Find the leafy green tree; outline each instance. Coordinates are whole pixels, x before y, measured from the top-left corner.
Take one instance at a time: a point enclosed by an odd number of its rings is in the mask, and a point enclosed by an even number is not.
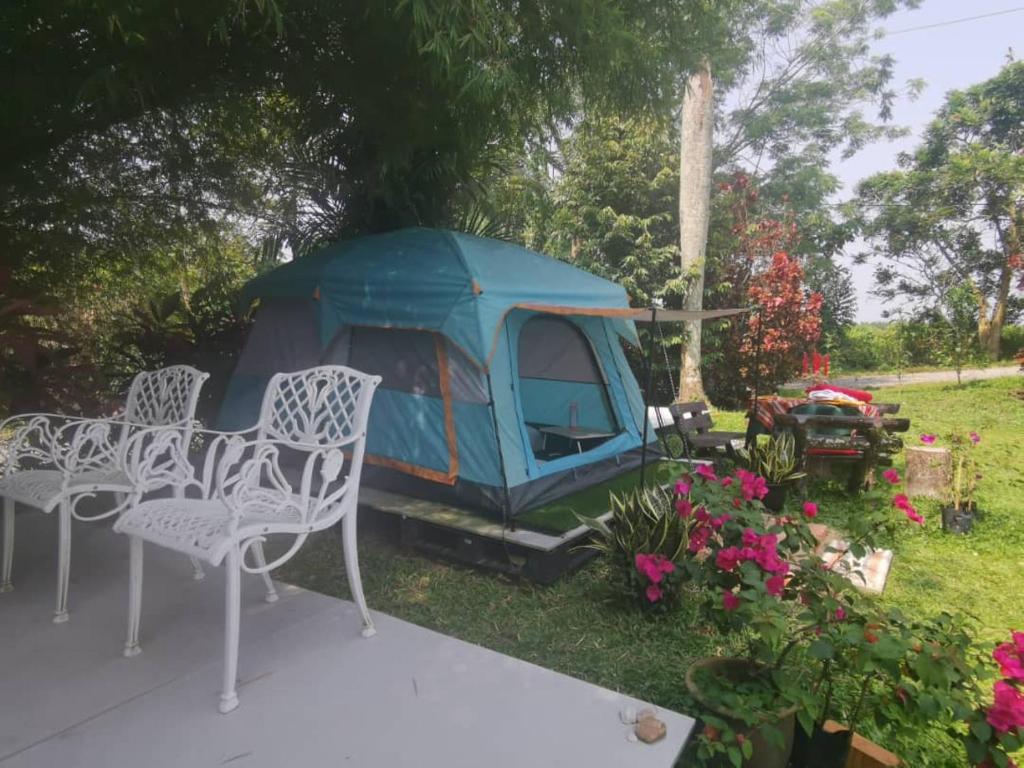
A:
[[[679,301],[678,269],[677,222],[673,212],[677,189],[674,148],[663,123],[639,118],[587,117],[563,145],[564,169],[551,197],[553,210],[546,249],[585,269],[623,284],[636,306],[646,306],[656,299]]]
[[[1002,328],[1021,304],[1012,294],[1014,272],[1020,265],[1024,227],[1024,63],[1011,63],[990,81],[950,94],[926,132],[922,145],[913,153],[901,156],[899,169],[878,174],[862,182],[859,189],[859,221],[871,249],[859,257],[875,263],[876,293],[888,301],[899,300],[924,308],[941,309],[951,301],[949,292],[958,286],[968,285],[974,296],[978,337],[985,353],[992,359],[997,358]]]
[[[826,199],[840,188],[838,180],[828,167],[832,154],[848,157],[870,142],[902,133],[888,124],[893,98],[891,57],[870,54],[873,24],[901,7],[917,4],[895,0],[762,0],[746,4],[733,19],[733,39],[719,50],[713,66],[720,82],[714,158],[719,177],[743,173],[752,177],[762,194],[797,212],[802,252],[829,259],[850,239],[850,227],[832,214]],[[684,245],[683,271],[698,291],[704,284],[705,261],[695,247]],[[692,342],[684,351],[681,370],[693,393],[702,355],[700,345]],[[686,307],[699,309],[701,297],[690,296]],[[699,322],[689,326],[690,337],[701,333]],[[877,121],[867,118],[865,109],[877,108]],[[835,295],[838,300],[849,302],[850,292]],[[692,143],[696,134],[683,128]],[[684,166],[680,176],[685,182],[687,170]],[[697,210],[690,201],[683,208]],[[688,201],[696,196],[688,189]]]

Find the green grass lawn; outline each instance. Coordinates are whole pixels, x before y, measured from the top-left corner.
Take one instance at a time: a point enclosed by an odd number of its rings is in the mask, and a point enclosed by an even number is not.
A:
[[[436,562],[370,535],[361,537],[361,562],[368,599],[372,608],[480,645],[684,712],[694,708],[684,689],[683,676],[690,660],[736,649],[738,638],[719,635],[701,624],[693,607],[685,604],[669,615],[653,618],[620,600],[609,586],[607,563],[599,560],[548,588]],[[888,588],[880,601],[920,617],[943,610],[961,610],[976,617],[981,637],[990,642],[1006,637],[1010,628],[1024,628],[1024,460],[1020,457],[1024,435],[1024,400],[1013,396],[1024,389],[1024,379],[1013,377],[963,385],[921,385],[881,390],[879,400],[903,402],[901,414],[912,419],[908,442],[922,432],[943,434],[955,426],[978,430],[983,437],[978,452],[983,474],[978,501],[985,514],[972,535],[958,538],[941,532],[935,505],[920,504],[928,522],[924,530],[909,527],[892,546],[896,554]],[[315,539],[278,576],[313,590],[348,597],[339,543],[330,532]],[[902,755],[907,766],[961,766],[966,762],[953,748],[933,734],[871,734]],[[835,487],[823,485],[812,489],[826,521],[837,527],[858,511],[858,502]],[[723,429],[743,429],[740,413],[718,413],[715,422]]]

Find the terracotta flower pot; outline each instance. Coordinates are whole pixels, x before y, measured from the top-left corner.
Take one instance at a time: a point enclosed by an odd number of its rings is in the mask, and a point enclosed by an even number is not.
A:
[[[731,729],[738,733],[742,733],[750,740],[753,750],[751,759],[743,764],[745,768],[786,768],[792,751],[795,728],[795,705],[782,708],[776,714],[777,718],[774,722],[752,727],[731,711],[717,703],[710,691],[705,691],[696,676],[699,671],[707,671],[718,681],[742,681],[755,675],[760,669],[759,665],[749,660],[724,657],[709,657],[694,662],[685,674],[688,692],[704,707],[728,722]],[[765,737],[765,730],[770,727],[782,732],[783,744],[781,748]]]

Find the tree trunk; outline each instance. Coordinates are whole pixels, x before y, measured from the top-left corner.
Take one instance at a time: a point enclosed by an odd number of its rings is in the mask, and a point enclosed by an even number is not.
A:
[[[1016,209],[1011,207],[1009,224],[1003,236],[1003,250],[1006,256],[1001,272],[991,318],[987,328],[985,337],[981,339],[983,349],[991,360],[997,360],[999,355],[1002,330],[1006,320],[1007,308],[1013,274],[1012,256],[1021,252],[1022,246],[1020,232],[1018,225]]]
[[[690,283],[684,306],[685,310],[702,310],[707,238],[709,221],[712,167],[713,114],[713,86],[709,61],[705,60],[700,70],[689,77],[682,99],[680,136],[680,194],[679,203],[681,268],[682,278]],[[678,397],[680,401],[705,400],[701,370],[701,320],[686,323],[682,355]]]

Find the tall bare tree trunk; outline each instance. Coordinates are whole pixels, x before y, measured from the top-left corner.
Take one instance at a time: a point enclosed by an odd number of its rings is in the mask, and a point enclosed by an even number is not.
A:
[[[1002,235],[1003,247],[1006,258],[1001,270],[991,315],[987,314],[987,301],[983,299],[983,306],[979,306],[979,342],[982,350],[990,360],[998,360],[1002,331],[1005,324],[1014,268],[1011,263],[1011,255],[1021,252],[1022,246],[1019,224],[1016,217],[1020,215],[1015,208],[1011,208],[1009,225]]]
[[[688,79],[682,100],[680,138],[680,193],[679,202],[681,269],[682,277],[689,282],[689,290],[684,305],[685,309],[698,310],[702,308],[711,187],[713,124],[713,86],[710,64],[705,58],[701,68]],[[686,338],[682,351],[678,399],[682,401],[706,399],[703,387],[701,368],[701,320],[686,323]]]

